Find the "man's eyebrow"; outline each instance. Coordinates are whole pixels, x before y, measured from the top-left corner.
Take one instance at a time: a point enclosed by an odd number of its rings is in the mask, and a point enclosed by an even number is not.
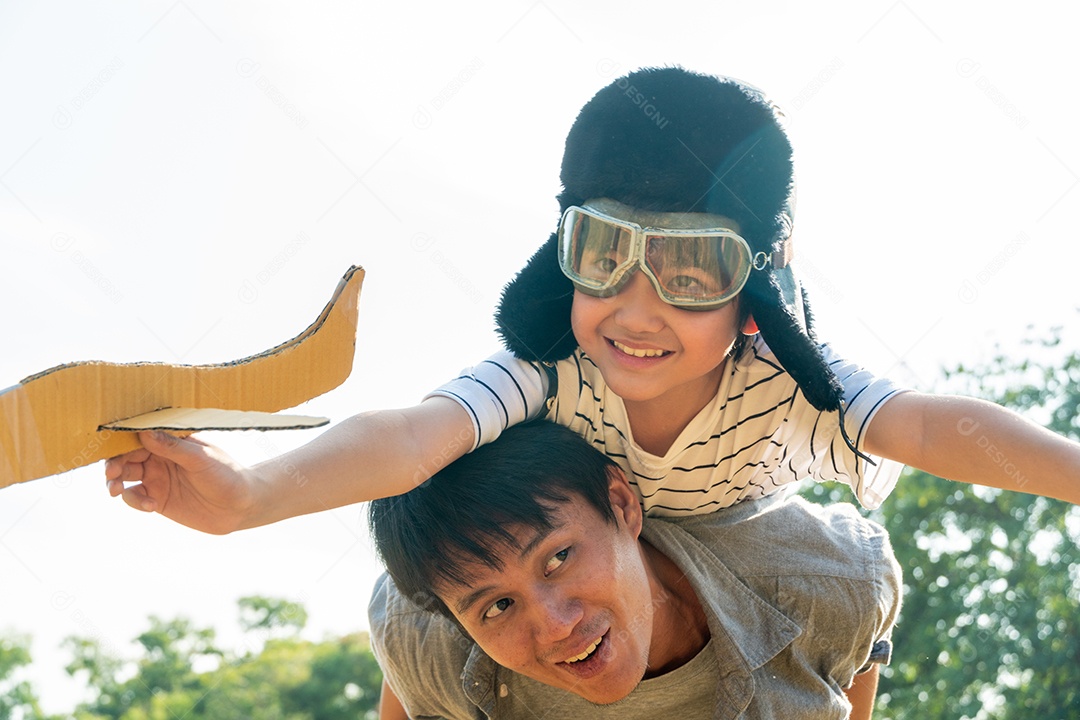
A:
[[[531,554],[554,532],[561,527],[561,523],[544,529],[539,529],[530,541],[522,547],[518,555],[519,559],[524,560]],[[474,589],[457,601],[455,608],[459,615],[463,615],[482,597],[495,589],[495,585],[487,585],[482,587]]]
[[[547,538],[562,527],[561,523],[557,524],[553,523],[545,528],[538,529],[532,540],[521,549],[519,556],[521,559],[525,559],[530,555],[537,550],[537,548],[547,540]]]
[[[493,590],[494,586],[489,585],[481,588],[475,589],[460,599],[455,605],[455,609],[459,615],[464,615],[480,598]]]

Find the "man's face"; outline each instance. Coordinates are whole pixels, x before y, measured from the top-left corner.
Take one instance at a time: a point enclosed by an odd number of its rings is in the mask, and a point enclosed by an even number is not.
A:
[[[611,494],[618,525],[611,525],[581,499],[560,504],[552,515],[554,528],[548,532],[519,527],[513,531],[521,550],[509,549],[502,554],[503,569],[498,571],[475,563],[469,568],[476,580],[467,587],[446,588],[438,593],[476,643],[499,665],[543,683],[578,694],[593,703],[612,703],[627,696],[643,678],[647,667],[653,627],[652,591],[638,536],[641,524],[640,507],[622,478],[612,482]]]

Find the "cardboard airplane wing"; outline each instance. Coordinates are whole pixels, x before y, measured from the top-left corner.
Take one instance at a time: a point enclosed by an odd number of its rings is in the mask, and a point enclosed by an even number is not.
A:
[[[262,353],[225,363],[208,365],[184,365],[153,363],[118,364],[92,361],[61,365],[31,376],[0,393],[0,487],[60,473],[140,447],[135,430],[160,429],[181,434],[210,429],[282,429],[323,425],[327,419],[274,414],[281,410],[301,404],[340,385],[351,373],[355,346],[358,305],[364,270],[356,265],[348,270],[317,320],[299,335]]]

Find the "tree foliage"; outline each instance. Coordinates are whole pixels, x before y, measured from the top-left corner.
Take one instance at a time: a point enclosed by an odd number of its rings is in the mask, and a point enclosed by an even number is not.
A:
[[[950,482],[908,468],[887,502],[872,516],[887,527],[905,576],[905,597],[900,621],[894,632],[894,654],[891,665],[883,669],[876,718],[995,719],[1080,718],[1080,507],[1019,492],[1005,492]],[[1040,421],[1062,435],[1080,440],[1080,354],[1061,352],[1057,332],[1049,341],[1029,343],[1029,358],[1058,355],[1056,360],[1013,360],[1000,354],[986,365],[955,370],[947,375],[958,391],[996,401]],[[1022,468],[1005,465],[1010,462],[977,428],[970,428],[972,442],[1004,466],[1022,491],[1026,482]],[[820,497],[830,493],[827,489],[811,488],[806,492]]]
[[[30,664],[31,658],[28,639],[20,636],[0,636],[0,720],[59,720],[43,713],[39,704],[39,699],[28,681],[17,679],[20,669]]]
[[[279,631],[288,632],[302,630],[307,621],[307,614],[302,604],[279,598],[270,598],[262,596],[241,597],[239,601],[241,627],[246,631],[259,630],[268,632]]]
[[[135,638],[142,649],[140,658],[129,662],[106,653],[95,640],[69,637],[68,646],[74,655],[67,672],[83,676],[94,697],[74,710],[75,720],[332,720],[374,717],[382,676],[364,633],[313,642],[298,638],[308,616],[300,604],[280,599],[255,596],[240,599],[240,623],[247,633],[249,650],[241,654],[231,654],[217,647],[213,629],[195,627],[185,618],[166,621],[151,616],[149,629]]]

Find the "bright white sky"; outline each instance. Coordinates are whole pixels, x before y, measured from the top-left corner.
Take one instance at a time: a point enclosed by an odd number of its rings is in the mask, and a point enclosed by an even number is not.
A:
[[[301,409],[340,420],[357,411],[414,403],[430,388],[498,347],[490,318],[501,287],[554,228],[562,141],[581,104],[614,78],[639,66],[671,64],[742,78],[768,91],[787,111],[799,158],[798,265],[811,291],[821,336],[866,367],[924,390],[938,382],[940,367],[987,357],[997,342],[1011,348],[1030,322],[1041,328],[1076,322],[1080,161],[1077,10],[1065,4],[891,2],[790,3],[616,2],[401,3],[164,1],[91,4],[70,1],[0,8],[0,269],[1,388],[52,365],[74,360],[220,362],[256,353],[293,336],[314,320],[349,264],[366,267],[355,368],[345,385]],[[101,464],[0,491],[0,628],[34,635],[34,681],[51,711],[69,710],[79,696],[64,674],[63,636],[94,636],[123,654],[150,614],[217,626],[225,643],[235,643],[235,600],[248,593],[285,596],[307,605],[312,639],[364,628],[367,595],[377,573],[357,506],[222,538],[198,534],[108,498]],[[240,460],[253,463],[304,442],[316,431],[211,436]]]

